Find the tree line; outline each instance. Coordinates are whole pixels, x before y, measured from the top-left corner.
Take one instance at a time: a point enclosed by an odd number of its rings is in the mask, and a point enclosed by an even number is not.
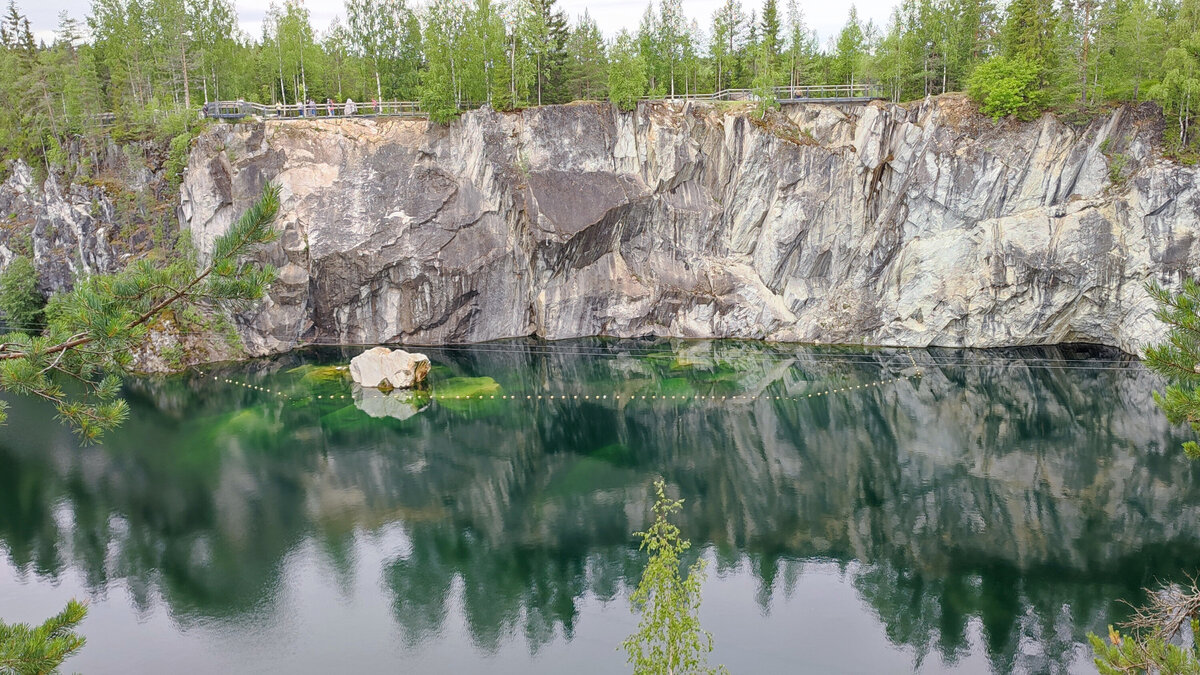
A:
[[[241,32],[232,0],[93,0],[85,23],[63,13],[51,43],[37,41],[15,1],[11,0],[0,24],[0,147],[6,157],[58,158],[67,139],[95,127],[97,112],[114,112],[120,120],[147,121],[208,101],[242,99],[272,104],[316,100],[419,100],[435,119],[446,121],[464,107],[485,104],[501,110],[587,99],[610,99],[629,109],[640,98],[753,87],[769,99],[772,86],[870,83],[882,87],[893,101],[905,101],[950,91],[969,91],[990,115],[1032,117],[1047,109],[1091,110],[1111,102],[1158,101],[1171,123],[1170,148],[1184,156],[1197,147],[1195,99],[1200,98],[1200,0],[1011,0],[1001,8],[994,0],[901,0],[883,26],[861,19],[852,5],[842,30],[821,45],[795,0],[726,0],[705,23],[685,15],[682,0],[648,0],[637,27],[607,39],[588,13],[570,19],[554,0],[348,0],[342,14],[318,28],[301,0],[272,3],[257,37]]]

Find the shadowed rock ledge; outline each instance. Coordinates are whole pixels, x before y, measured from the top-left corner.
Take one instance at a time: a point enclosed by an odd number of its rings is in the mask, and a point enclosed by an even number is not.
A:
[[[1153,278],[1171,286],[1197,269],[1198,171],[1157,157],[1162,121],[1152,107],[1120,108],[1077,128],[1048,115],[1033,123],[991,122],[960,97],[949,96],[906,107],[880,103],[846,107],[795,104],[762,122],[740,109],[708,104],[646,104],[626,115],[603,103],[550,106],[508,114],[477,110],[444,128],[420,120],[264,122],[214,126],[200,137],[183,181],[180,216],[203,252],[270,179],[282,185],[281,239],[264,257],[280,267],[280,278],[261,308],[239,318],[242,334],[252,355],[286,350],[303,341],[402,342],[472,342],[527,335],[556,339],[590,335],[723,337],[919,346],[991,347],[1074,342],[1102,343],[1136,353],[1162,332],[1142,285]]]

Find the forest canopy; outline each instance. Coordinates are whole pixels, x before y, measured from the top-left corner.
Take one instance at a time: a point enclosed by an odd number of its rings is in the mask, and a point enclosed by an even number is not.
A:
[[[725,0],[706,22],[686,17],[682,0],[648,0],[636,29],[605,37],[587,12],[571,18],[552,0],[349,0],[328,26],[315,26],[302,0],[273,1],[258,36],[242,32],[233,0],[94,0],[84,19],[62,14],[52,42],[37,41],[16,0],[11,0],[0,22],[0,154],[53,164],[63,161],[63,147],[73,138],[97,133],[99,113],[111,113],[127,128],[151,129],[205,101],[242,99],[268,104],[331,99],[418,101],[440,121],[466,107],[485,104],[498,109],[611,97],[627,109],[641,96],[666,96],[744,87],[768,92],[771,85],[874,84],[897,102],[953,91],[969,91],[989,115],[1032,117],[1047,109],[1084,113],[1110,103],[1155,101],[1168,119],[1167,149],[1186,160],[1197,149],[1195,99],[1200,98],[1200,0],[901,0],[884,26],[862,20],[850,5],[844,27],[821,45],[796,0]]]

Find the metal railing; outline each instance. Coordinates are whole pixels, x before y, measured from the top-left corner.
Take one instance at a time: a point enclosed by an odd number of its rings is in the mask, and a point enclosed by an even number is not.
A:
[[[346,103],[284,104],[264,104],[242,101],[219,101],[202,104],[201,111],[203,116],[215,119],[239,119],[249,116],[256,116],[266,119],[284,119],[370,117],[382,116],[423,118],[427,115],[421,109],[419,103],[410,101],[392,101],[356,103],[352,105]]]
[[[873,84],[855,84],[853,85],[810,85],[773,87],[772,91],[776,100],[780,102],[825,102],[829,103],[852,102],[864,102],[886,98],[884,86]],[[754,89],[730,88],[711,93],[683,94],[660,96],[642,96],[639,100],[654,101],[757,101],[759,96]]]
[[[429,116],[416,101],[390,101],[355,103],[351,106],[345,103],[287,104],[265,104],[243,101],[219,101],[202,104],[201,114],[207,118],[233,120],[254,116],[265,119],[296,120],[320,118],[347,118],[400,117],[424,119]],[[814,85],[773,87],[775,99],[781,102],[813,102],[840,103],[863,102],[886,98],[883,86],[871,84],[850,85]],[[758,97],[753,89],[725,89],[717,92],[668,96],[644,96],[639,100],[650,101],[756,101]],[[461,102],[458,107],[463,110],[480,108],[487,104],[476,102]]]

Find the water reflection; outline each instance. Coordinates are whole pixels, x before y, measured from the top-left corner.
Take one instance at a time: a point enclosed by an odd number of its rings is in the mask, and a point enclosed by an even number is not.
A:
[[[16,401],[0,442],[0,540],[13,566],[38,578],[54,579],[72,567],[97,594],[119,579],[143,612],[158,592],[181,627],[279,611],[284,560],[307,540],[319,540],[323,557],[352,595],[354,538],[392,523],[402,523],[409,544],[383,561],[383,580],[403,642],[415,648],[443,634],[456,591],[474,648],[490,654],[518,635],[534,653],[558,636],[574,637],[583,596],[617,600],[637,578],[641,565],[629,533],[645,524],[652,477],[662,475],[688,501],[682,529],[716,555],[718,575],[749,568],[764,612],[791,593],[809,560],[840,564],[893,643],[954,663],[971,651],[970,625],[978,622],[987,656],[995,670],[1059,671],[1088,630],[1101,630],[1145,584],[1186,571],[1200,552],[1200,493],[1149,393],[1158,383],[1142,369],[1101,360],[1081,362],[1063,350],[1011,353],[810,350],[745,343],[671,343],[590,340],[556,344],[516,343],[433,350],[432,389],[484,375],[495,378],[507,400],[372,401],[311,365],[347,360],[335,352],[288,356],[183,377],[130,382],[132,420],[102,448],[79,450],[36,402]],[[807,394],[902,376],[916,359],[925,376],[814,399]],[[634,394],[682,397],[630,401]],[[727,400],[681,401],[699,394]]]

